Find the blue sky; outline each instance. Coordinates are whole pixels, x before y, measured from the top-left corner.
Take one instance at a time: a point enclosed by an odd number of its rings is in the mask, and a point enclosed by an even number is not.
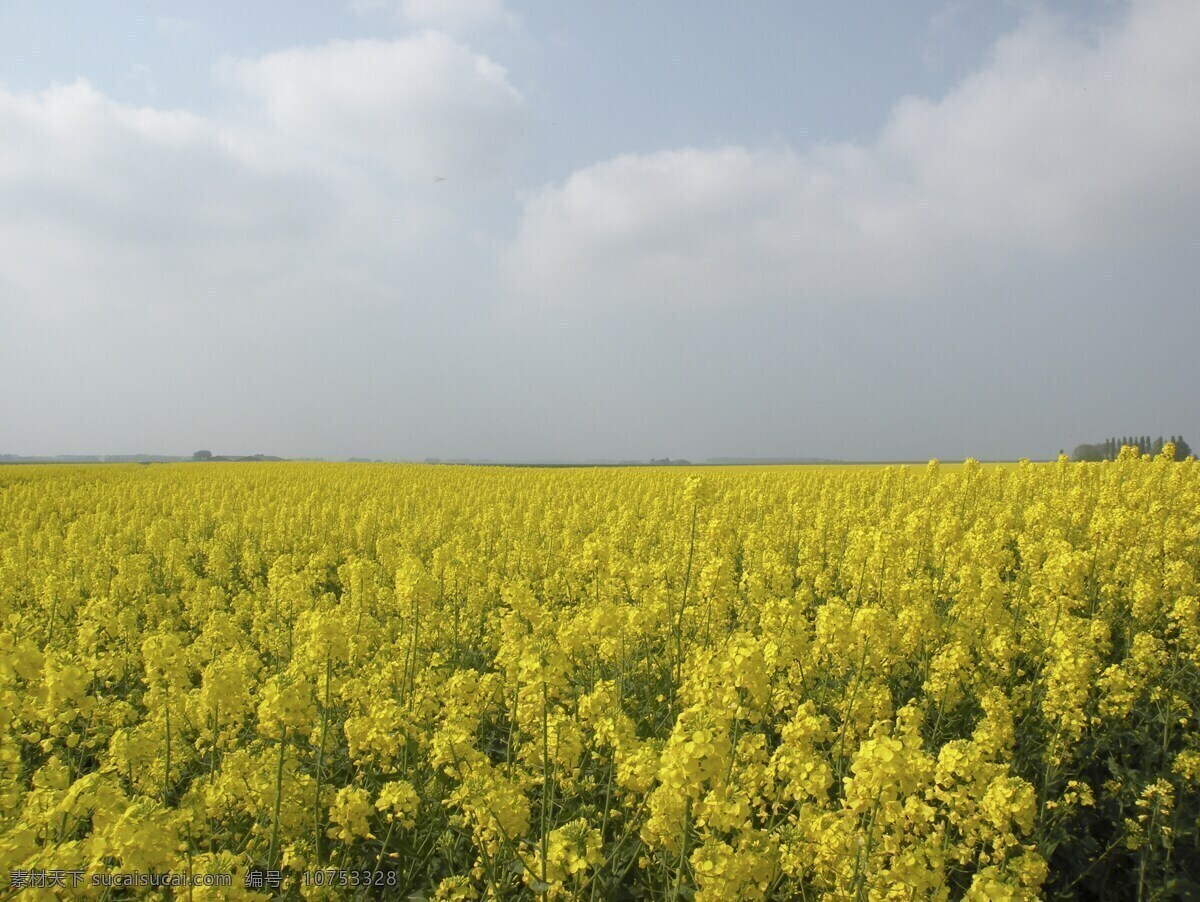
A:
[[[0,451],[23,453],[258,451],[291,455],[524,459],[813,455],[871,459],[1041,456],[1114,433],[1200,433],[1196,402],[1200,256],[1200,12],[1183,0],[1112,3],[519,4],[490,0],[358,0],[349,3],[0,3],[0,363]]]

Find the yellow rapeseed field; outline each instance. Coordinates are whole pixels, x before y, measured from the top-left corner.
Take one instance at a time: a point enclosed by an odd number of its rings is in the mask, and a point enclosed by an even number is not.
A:
[[[0,893],[106,897],[267,898],[278,890],[294,897],[673,899],[868,899],[1185,898],[1200,891],[1200,657],[1200,462],[1142,458],[1128,448],[1115,463],[740,469],[538,469],[332,464],[0,467]],[[229,887],[35,886],[30,876],[56,870],[84,876],[151,873],[234,875]]]

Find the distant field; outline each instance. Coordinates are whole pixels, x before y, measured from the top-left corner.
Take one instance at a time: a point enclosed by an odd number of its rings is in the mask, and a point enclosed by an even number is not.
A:
[[[291,897],[385,894],[390,897],[612,899],[1183,897],[1200,892],[1200,651],[1200,463],[1128,458],[1105,464],[1062,463],[552,468],[294,463],[0,466],[0,883],[44,869],[234,874],[233,888],[194,888],[191,898],[268,897],[257,870],[276,871]]]

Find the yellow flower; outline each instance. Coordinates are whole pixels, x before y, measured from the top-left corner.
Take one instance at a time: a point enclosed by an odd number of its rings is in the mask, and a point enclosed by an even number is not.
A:
[[[292,729],[311,728],[316,720],[316,708],[310,685],[300,682],[290,682],[275,676],[269,680],[262,691],[257,711],[259,730],[262,735],[272,738],[279,738],[285,730]]]
[[[385,814],[386,819],[390,822],[398,820],[403,827],[410,829],[415,825],[414,817],[420,805],[420,798],[410,783],[406,781],[392,781],[381,787],[376,802],[376,808]]]
[[[337,792],[329,811],[329,818],[332,825],[328,830],[328,835],[344,842],[351,842],[359,838],[374,838],[370,830],[369,819],[374,812],[369,792],[365,789],[353,787],[344,787]]]

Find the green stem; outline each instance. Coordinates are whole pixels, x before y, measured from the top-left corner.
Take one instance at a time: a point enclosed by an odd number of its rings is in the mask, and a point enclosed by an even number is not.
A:
[[[389,825],[378,856],[376,861],[375,870],[378,874],[382,869],[382,861],[393,833],[395,822],[393,819]]]
[[[316,785],[314,799],[314,841],[315,859],[318,865],[323,863],[322,852],[323,839],[322,835],[321,796],[323,785],[323,775],[324,756],[327,738],[329,717],[331,662],[327,654],[325,665],[325,687],[321,735],[316,764]]]
[[[287,727],[283,726],[279,743],[279,752],[276,771],[275,792],[271,834],[268,858],[268,869],[274,869],[277,848],[282,792],[282,784],[287,734]]]
[[[163,798],[163,804],[167,806],[170,787],[171,759],[171,733],[169,684],[167,684],[166,691],[165,718],[165,764]]]
[[[541,859],[540,878],[542,883],[546,884],[547,852],[548,835],[547,824],[547,803],[550,790],[548,737],[548,712],[547,687],[544,678],[542,684],[543,703],[542,716],[543,764],[543,779],[541,799],[541,816],[540,833]]]
[[[686,803],[684,825],[681,837],[681,849],[672,894],[672,902],[677,902],[680,896],[687,851],[687,843],[690,831],[691,811],[691,799]]]

